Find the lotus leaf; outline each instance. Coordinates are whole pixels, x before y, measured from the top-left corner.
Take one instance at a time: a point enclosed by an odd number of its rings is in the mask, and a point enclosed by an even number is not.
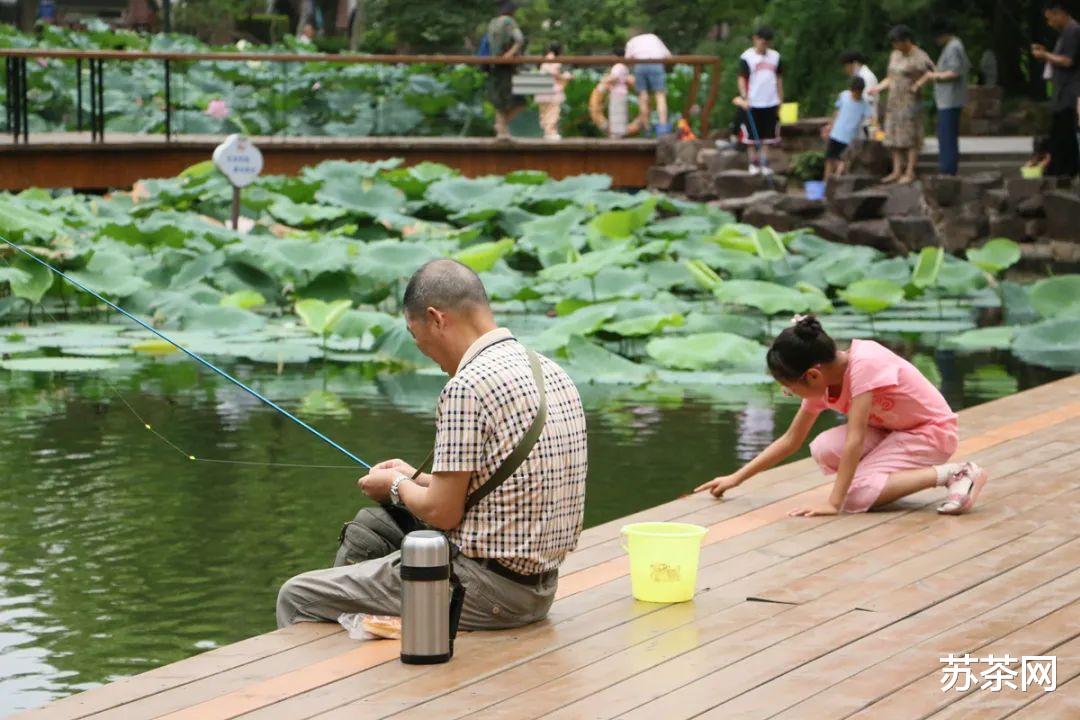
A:
[[[514,250],[515,244],[513,239],[507,238],[498,241],[481,243],[469,246],[454,254],[453,258],[478,273],[491,270],[499,260]]]
[[[772,315],[783,312],[805,312],[811,309],[811,305],[820,305],[820,299],[803,293],[796,289],[764,281],[750,280],[730,280],[720,284],[714,291],[717,298],[725,303],[757,308],[767,315]]]
[[[914,270],[911,277],[912,284],[916,287],[922,289],[935,285],[944,261],[945,253],[941,247],[925,247],[920,252],[917,258]]]
[[[986,272],[995,275],[1007,269],[1020,260],[1021,256],[1020,245],[1007,238],[994,238],[985,243],[982,247],[967,249],[967,259]]]
[[[903,287],[891,281],[879,279],[864,279],[853,283],[844,290],[840,292],[840,296],[855,309],[868,314],[878,313],[902,301],[904,297]]]
[[[338,322],[351,307],[351,301],[346,299],[328,303],[318,299],[305,299],[297,301],[295,308],[296,312],[310,331],[319,336],[326,336],[331,333]]]
[[[82,357],[35,357],[31,358],[17,358],[0,361],[0,368],[12,371],[23,372],[97,372],[111,369],[116,367],[116,363],[106,359]]]
[[[1080,311],[1080,274],[1072,274],[1047,278],[1039,281],[1030,287],[1028,295],[1032,306],[1045,318],[1064,317],[1075,317]]]
[[[738,335],[722,332],[714,332],[691,335],[654,338],[647,344],[646,351],[649,356],[665,367],[689,370],[703,370],[717,367],[754,369],[762,367],[766,350],[762,345]]]
[[[1011,347],[1018,328],[1009,326],[999,326],[974,329],[950,337],[944,342],[950,347],[960,350],[969,351],[991,349],[998,349],[1005,350]]]
[[[1021,328],[1016,334],[1012,348],[1013,353],[1026,362],[1062,370],[1080,371],[1080,318],[1060,318]]]

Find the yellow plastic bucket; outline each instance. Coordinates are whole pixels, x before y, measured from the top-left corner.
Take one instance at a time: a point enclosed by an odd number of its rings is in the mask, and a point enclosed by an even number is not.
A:
[[[782,104],[780,108],[780,122],[783,124],[789,124],[797,122],[799,117],[799,103],[795,102],[788,102]]]
[[[632,591],[634,598],[641,601],[659,603],[673,603],[689,601],[694,597],[701,542],[708,530],[704,527],[684,523],[646,522],[626,525],[621,530],[623,545],[630,557]]]
[[[1040,166],[1023,166],[1020,168],[1022,177],[1026,179],[1035,179],[1042,178],[1044,174],[1044,169]]]

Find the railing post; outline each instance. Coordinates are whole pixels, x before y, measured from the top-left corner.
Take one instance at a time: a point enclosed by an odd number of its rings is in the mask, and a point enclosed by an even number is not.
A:
[[[83,98],[82,87],[82,58],[76,58],[76,84],[77,124],[77,130],[81,132],[83,128],[83,121],[82,102]]]
[[[9,56],[5,56],[5,129],[10,133],[13,129],[13,103],[12,98],[13,94],[12,77],[12,58]]]
[[[99,129],[98,134],[100,142],[104,142],[105,114],[104,103],[104,63],[103,59],[98,59],[98,119]]]
[[[20,100],[22,108],[22,125],[23,139],[24,143],[29,143],[28,132],[28,85],[27,58],[19,58],[20,74],[21,77],[20,88],[21,93]]]
[[[165,130],[166,142],[171,141],[171,77],[170,62],[167,58],[164,62],[164,85],[165,107]]]
[[[720,88],[721,62],[718,57],[712,64],[710,72],[709,89],[705,104],[702,110],[701,135],[704,139],[709,134],[711,123],[711,118]]]
[[[690,87],[685,101],[683,115],[689,125],[692,109],[697,103],[697,98],[699,91],[702,72],[702,65],[696,62],[694,66],[694,71]]]

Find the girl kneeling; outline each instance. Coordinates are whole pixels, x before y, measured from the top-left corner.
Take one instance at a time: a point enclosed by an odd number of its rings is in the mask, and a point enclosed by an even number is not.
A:
[[[837,475],[828,501],[792,510],[789,515],[810,516],[867,511],[930,487],[947,487],[948,494],[938,513],[957,515],[970,510],[986,482],[988,473],[973,462],[947,463],[957,447],[957,417],[938,390],[914,366],[875,341],[853,340],[848,350],[839,350],[815,317],[797,317],[794,326],[784,329],[775,339],[767,355],[768,370],[789,392],[802,398],[801,406],[786,433],[733,475],[719,477],[698,487],[696,491],[708,490],[716,497],[783,460],[801,447],[819,414],[828,408],[848,415],[848,424],[825,431],[810,444],[811,454],[826,475]]]

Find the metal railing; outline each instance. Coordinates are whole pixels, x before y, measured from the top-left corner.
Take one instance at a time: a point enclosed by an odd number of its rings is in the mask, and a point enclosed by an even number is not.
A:
[[[234,52],[132,52],[128,51],[2,48],[0,53],[5,59],[6,96],[5,105],[8,130],[16,143],[29,143],[29,105],[26,61],[33,59],[53,59],[74,61],[76,66],[75,88],[78,130],[84,130],[82,62],[89,63],[89,88],[90,104],[88,120],[92,142],[104,142],[105,126],[104,90],[105,80],[104,62],[161,61],[164,101],[164,134],[167,142],[173,138],[172,67],[175,63],[236,62],[421,65],[539,65],[547,60],[540,56],[486,57],[471,55],[410,55],[296,54]],[[559,61],[565,66],[609,66],[620,62],[629,65],[653,63],[669,66],[690,64],[694,69],[683,115],[689,116],[700,91],[704,67],[710,68],[708,93],[701,109],[700,131],[703,136],[709,133],[711,116],[719,89],[721,62],[718,57],[703,55],[680,55],[658,60],[630,60],[615,56],[560,56]]]

